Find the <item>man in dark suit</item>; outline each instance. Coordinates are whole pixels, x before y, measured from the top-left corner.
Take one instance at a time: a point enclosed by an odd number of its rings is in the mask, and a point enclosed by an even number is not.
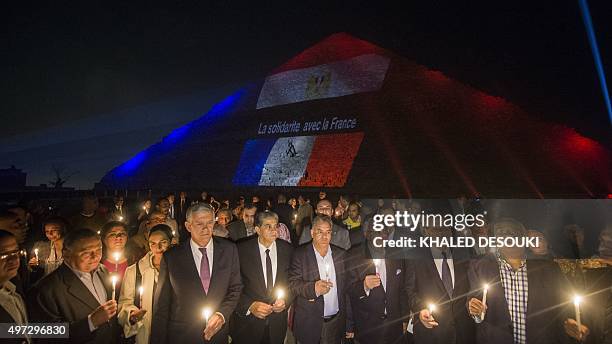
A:
[[[384,248],[378,248],[371,244],[374,236],[379,236],[380,232],[373,231],[372,226],[369,226],[365,234],[368,239],[353,247],[349,252],[350,260],[350,280],[353,281],[349,290],[350,300],[356,340],[360,343],[383,344],[401,343],[403,334],[403,322],[409,322],[402,317],[407,313],[406,294],[404,277],[405,273],[403,261],[398,259],[385,259],[385,253]]]
[[[35,284],[28,294],[28,302],[32,322],[69,322],[70,343],[115,343],[118,339],[119,328],[116,320],[117,302],[111,298],[112,288],[108,271],[100,263],[102,252],[102,244],[100,238],[92,229],[80,229],[68,233],[64,239],[63,248],[64,263],[54,271]]]
[[[283,240],[278,240],[278,216],[272,212],[266,211],[258,214],[255,228],[258,235],[239,241],[237,245],[240,259],[240,269],[244,288],[232,320],[230,330],[233,343],[252,343],[279,344],[284,342],[287,329],[287,312],[288,304],[292,298],[289,293],[288,271],[293,249],[291,245]]]
[[[303,344],[335,344],[340,343],[345,333],[345,292],[349,282],[345,265],[346,253],[343,249],[330,245],[332,233],[332,221],[330,217],[318,215],[313,220],[311,235],[313,239],[311,244],[302,245],[295,250],[289,273],[289,279],[291,291],[295,296],[295,310],[293,332],[298,343]]]
[[[525,260],[525,248],[515,247],[499,247],[497,254],[489,254],[480,259],[471,263],[469,270],[469,280],[472,291],[477,291],[468,304],[469,312],[476,323],[477,343],[511,344],[516,343],[558,343],[567,339],[563,330],[563,321],[568,318],[567,310],[568,298],[564,297],[569,289],[568,284],[556,263],[546,260]],[[511,219],[501,219],[492,226],[496,237],[525,237],[526,228],[518,221]],[[486,305],[482,301],[484,285],[488,285]]]
[[[242,220],[236,221],[229,223],[227,227],[229,232],[229,236],[231,240],[236,241],[246,237],[249,237],[256,234],[255,231],[255,219],[257,211],[257,206],[252,204],[247,204],[244,208],[242,214]]]
[[[415,314],[413,330],[415,343],[461,343],[470,344],[474,342],[474,323],[465,310],[469,288],[467,273],[469,261],[465,260],[454,259],[452,249],[442,246],[418,249],[421,256],[406,261],[406,287],[410,308]],[[431,227],[423,229],[423,236],[452,238],[451,228]],[[432,315],[431,304],[435,308]]]
[[[238,251],[234,244],[224,239],[212,236],[214,221],[214,212],[209,204],[197,203],[190,207],[187,213],[186,229],[191,233],[191,239],[183,242],[178,246],[165,252],[161,262],[159,279],[154,300],[154,309],[152,322],[151,343],[196,343],[206,341],[217,344],[228,343],[228,322],[237,305],[242,289]],[[207,319],[203,318],[204,313],[211,316]]]
[[[17,276],[20,264],[20,250],[15,236],[11,233],[5,230],[0,230],[0,323],[9,323],[17,325],[27,325],[28,319],[25,304],[15,285],[10,280]],[[26,343],[30,341],[25,335],[19,338],[10,338],[2,339],[2,342],[9,344]]]

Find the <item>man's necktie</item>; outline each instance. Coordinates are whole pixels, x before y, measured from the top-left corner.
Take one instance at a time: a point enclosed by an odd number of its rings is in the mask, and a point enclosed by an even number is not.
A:
[[[270,254],[270,249],[266,249],[265,254],[266,252],[266,279],[267,283],[266,287],[268,294],[268,295],[272,295],[273,284],[273,280],[272,265]]]
[[[450,297],[452,297],[453,293],[453,289],[452,278],[450,268],[447,261],[447,256],[446,252],[442,252],[443,259],[442,262],[442,281],[447,292]]]
[[[204,248],[200,248],[198,249],[202,252],[202,256],[200,266],[200,277],[202,285],[206,294],[208,292],[210,284],[210,277],[211,279],[210,273],[209,262],[206,251],[206,250],[205,246]]]

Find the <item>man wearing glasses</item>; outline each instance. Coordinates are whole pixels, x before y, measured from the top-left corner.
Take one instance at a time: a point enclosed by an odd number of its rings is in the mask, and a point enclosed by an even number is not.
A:
[[[64,240],[63,251],[64,263],[57,269],[39,281],[28,294],[28,300],[31,311],[31,318],[37,322],[65,322],[69,323],[70,342],[79,343],[116,343],[118,336],[118,327],[116,323],[117,303],[112,298],[112,288],[109,272],[100,262],[102,254],[102,245],[101,240],[97,233],[89,229],[80,229],[68,233]]]
[[[26,325],[28,321],[26,309],[24,302],[20,295],[16,291],[16,287],[10,280],[16,276],[20,265],[20,253],[16,238],[12,233],[4,230],[0,230],[0,323],[12,323],[18,325]],[[6,339],[2,339],[2,343],[15,343],[30,342],[29,338]]]

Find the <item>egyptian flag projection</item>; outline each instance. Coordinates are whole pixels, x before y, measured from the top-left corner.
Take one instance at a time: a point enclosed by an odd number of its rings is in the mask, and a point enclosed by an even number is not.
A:
[[[454,197],[460,194],[502,198],[521,197],[598,197],[612,192],[612,153],[599,143],[563,125],[540,121],[506,100],[485,93],[368,42],[340,32],[305,50],[271,72],[264,79],[241,88],[194,121],[174,131],[157,143],[107,173],[98,186],[113,189],[207,190],[213,192],[228,192],[253,188],[273,190],[277,187],[303,189],[325,187],[363,196],[434,197]]]

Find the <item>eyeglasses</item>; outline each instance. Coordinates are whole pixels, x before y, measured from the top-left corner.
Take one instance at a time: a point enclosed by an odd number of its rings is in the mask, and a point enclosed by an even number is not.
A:
[[[21,252],[20,250],[14,250],[16,251],[12,251],[4,253],[0,255],[0,261],[5,261],[11,259],[19,259]]]
[[[107,238],[111,239],[118,238],[123,238],[127,237],[127,233],[123,232],[116,232],[112,233],[109,233],[107,236]]]

